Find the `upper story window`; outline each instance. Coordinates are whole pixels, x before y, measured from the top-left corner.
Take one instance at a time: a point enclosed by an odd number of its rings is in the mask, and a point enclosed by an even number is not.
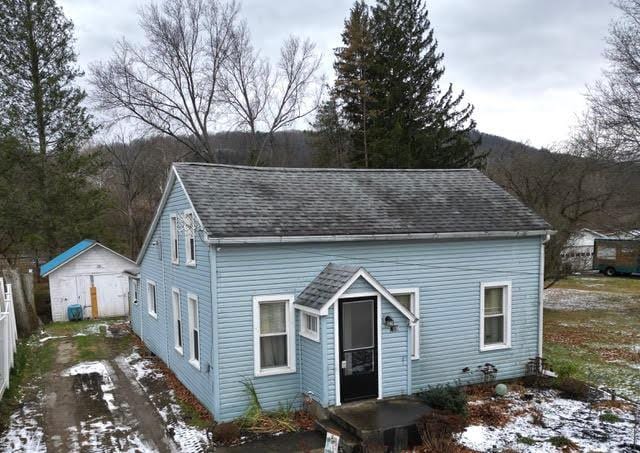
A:
[[[185,211],[184,216],[185,245],[186,251],[186,265],[195,266],[196,262],[196,256],[195,225],[194,214],[190,211]]]
[[[390,290],[391,294],[396,298],[401,305],[417,317],[419,318],[419,292],[418,288],[414,288],[410,289],[406,289]],[[411,325],[412,343],[412,353],[411,355],[412,359],[419,359],[420,355],[420,341],[419,322]]]
[[[511,282],[491,282],[487,283],[481,283],[481,294],[480,346],[481,351],[509,348],[511,345]]]
[[[254,296],[253,314],[254,318],[254,364],[256,376],[261,376],[295,372],[295,347],[293,309],[293,296],[287,295],[283,296]]]
[[[300,311],[300,335],[315,341],[319,341],[319,319],[318,315],[313,314],[302,311]]]
[[[170,231],[171,253],[171,258],[173,263],[178,264],[179,262],[179,256],[178,223],[178,219],[176,215],[172,214],[170,218]]]
[[[157,299],[156,284],[154,281],[148,280],[147,283],[147,294],[148,312],[152,317],[157,318]]]

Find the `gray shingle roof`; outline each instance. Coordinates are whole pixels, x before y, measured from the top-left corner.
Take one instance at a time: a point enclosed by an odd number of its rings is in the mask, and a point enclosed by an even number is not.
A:
[[[304,236],[478,232],[545,230],[552,228],[545,221],[479,171],[473,169],[451,170],[357,170],[270,168],[245,167],[194,163],[176,163],[175,167],[209,236],[215,238],[270,236]]]
[[[294,301],[297,304],[319,310],[339,291],[360,268],[359,266],[336,264],[330,262],[300,294]]]

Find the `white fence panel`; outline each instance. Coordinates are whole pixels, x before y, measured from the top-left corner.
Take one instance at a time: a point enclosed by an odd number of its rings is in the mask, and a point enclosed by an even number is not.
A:
[[[14,364],[14,356],[17,346],[17,331],[11,284],[5,284],[2,278],[0,278],[0,375],[0,399],[4,392],[9,386],[10,371]]]

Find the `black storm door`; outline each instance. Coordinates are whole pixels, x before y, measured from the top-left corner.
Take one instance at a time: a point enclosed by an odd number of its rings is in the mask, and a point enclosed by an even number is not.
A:
[[[376,315],[376,298],[359,298],[357,299],[343,299],[339,300],[340,350],[340,384],[341,402],[346,402],[370,398],[378,398],[378,377]]]

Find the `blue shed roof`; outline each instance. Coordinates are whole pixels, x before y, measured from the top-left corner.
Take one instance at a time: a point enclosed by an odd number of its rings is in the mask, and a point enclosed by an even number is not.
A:
[[[55,269],[72,259],[94,245],[96,242],[95,240],[85,239],[70,248],[49,261],[41,266],[40,271],[40,275],[43,277],[47,275]]]

